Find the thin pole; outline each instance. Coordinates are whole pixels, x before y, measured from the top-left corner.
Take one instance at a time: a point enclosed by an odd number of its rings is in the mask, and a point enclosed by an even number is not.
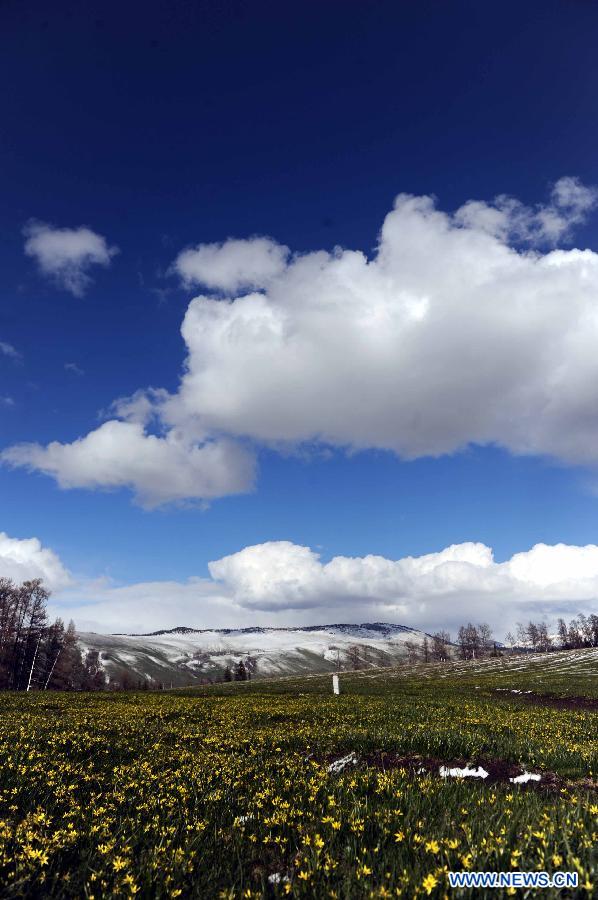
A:
[[[36,647],[30,670],[28,682],[26,690],[28,692],[30,689],[33,671],[39,647],[41,640],[41,630],[40,630]]]
[[[49,682],[50,681],[56,664],[61,652],[63,648],[63,645],[61,645],[56,656],[51,668],[50,672],[47,678],[45,683],[44,690],[47,690]]]

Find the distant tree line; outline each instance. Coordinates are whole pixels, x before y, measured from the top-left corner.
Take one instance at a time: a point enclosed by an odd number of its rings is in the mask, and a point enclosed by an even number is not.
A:
[[[466,625],[459,626],[457,640],[458,655],[460,659],[475,659],[490,655],[496,655],[498,651],[497,646],[493,639],[491,630],[489,625],[485,623],[475,625],[470,622]]]
[[[517,623],[516,634],[507,633],[505,646],[494,640],[490,626],[484,623],[476,625],[468,623],[459,627],[454,645],[448,632],[440,631],[431,636],[425,635],[421,643],[410,641],[404,642],[409,661],[445,661],[455,657],[462,660],[501,655],[505,652],[522,651],[528,650],[537,652],[598,647],[598,615],[594,614],[587,616],[580,613],[567,624],[561,617],[555,629],[550,629],[546,621]]]
[[[90,650],[83,659],[78,643],[74,623],[70,622],[66,629],[62,620],[58,618],[52,623],[48,623],[47,606],[49,594],[39,578],[16,585],[11,579],[0,578],[0,690],[103,690],[107,682],[96,651]]]
[[[545,622],[534,623],[530,620],[527,624],[517,623],[516,634],[508,633],[506,637],[508,643],[512,646],[521,645],[526,648],[541,652],[556,649],[578,649],[590,647],[598,647],[598,615],[594,614],[587,616],[580,613],[567,624],[563,618],[558,619],[556,635],[550,636]]]
[[[444,630],[438,631],[431,635],[425,634],[422,642],[407,641],[405,645],[408,655],[409,661],[438,662],[445,662],[455,658],[464,659],[474,659],[489,655],[497,655],[499,651],[495,642],[489,625],[485,623],[475,625],[470,622],[459,627],[456,642],[452,641],[450,633]]]
[[[494,639],[490,626],[486,623],[474,624],[470,622],[458,628],[456,639],[453,643],[449,632],[442,630],[431,635],[425,634],[422,641],[408,640],[403,643],[409,662],[442,662],[454,659],[467,660],[501,655],[507,652],[535,651],[542,652],[590,647],[598,647],[598,615],[579,614],[567,625],[562,618],[558,620],[556,631],[550,632],[546,621],[517,623],[516,634],[508,632],[505,646]],[[348,660],[351,670],[372,666],[393,665],[393,659],[383,650],[375,651],[370,648],[357,645],[348,648]]]

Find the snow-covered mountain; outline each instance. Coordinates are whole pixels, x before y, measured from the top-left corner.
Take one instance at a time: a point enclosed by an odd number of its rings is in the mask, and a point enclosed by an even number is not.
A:
[[[420,645],[425,637],[423,632],[406,626],[384,623],[366,623],[284,628],[255,628],[209,630],[180,627],[148,634],[112,634],[80,633],[79,640],[83,652],[92,649],[98,650],[103,667],[111,678],[121,680],[125,671],[133,681],[148,679],[170,686],[186,685],[221,677],[227,667],[232,667],[241,660],[248,661],[255,677],[334,671],[337,667],[348,668],[388,665],[407,659],[409,642]]]

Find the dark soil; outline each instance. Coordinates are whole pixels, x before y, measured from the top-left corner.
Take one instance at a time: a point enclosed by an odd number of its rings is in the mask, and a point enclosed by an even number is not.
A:
[[[515,694],[508,690],[498,688],[493,691],[506,699],[513,699],[531,704],[566,709],[585,709],[598,710],[598,699],[585,697],[567,696],[561,696],[549,693],[519,693]]]
[[[401,767],[414,776],[430,774],[440,777],[439,771],[441,766],[451,769],[482,766],[489,774],[486,778],[467,777],[474,783],[482,784],[510,783],[509,779],[525,773],[521,765],[498,758],[469,760],[461,759],[444,760],[439,758],[414,755],[407,756],[381,750],[363,754],[357,754],[357,764],[349,764],[343,772],[349,772],[356,767],[365,766],[387,771]],[[550,771],[534,770],[542,776],[540,781],[533,780],[512,785],[518,790],[527,789],[554,791],[566,787],[580,787],[586,790],[598,790],[598,783],[588,779],[577,781],[570,781]],[[336,754],[327,756],[317,761],[329,765],[346,754]],[[446,780],[452,780],[453,776],[448,776]]]

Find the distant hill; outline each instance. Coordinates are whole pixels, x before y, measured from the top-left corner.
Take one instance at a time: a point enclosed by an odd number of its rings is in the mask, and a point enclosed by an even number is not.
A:
[[[240,629],[196,629],[186,626],[144,634],[115,634],[79,633],[79,640],[82,650],[95,649],[99,651],[102,664],[109,676],[118,679],[125,671],[134,681],[148,679],[168,685],[179,686],[221,677],[227,667],[232,667],[241,660],[249,661],[254,677],[323,673],[340,668],[372,667],[397,663],[406,660],[408,653],[406,642],[422,645],[425,633],[407,626],[386,623],[340,624],[286,628],[255,627]]]

